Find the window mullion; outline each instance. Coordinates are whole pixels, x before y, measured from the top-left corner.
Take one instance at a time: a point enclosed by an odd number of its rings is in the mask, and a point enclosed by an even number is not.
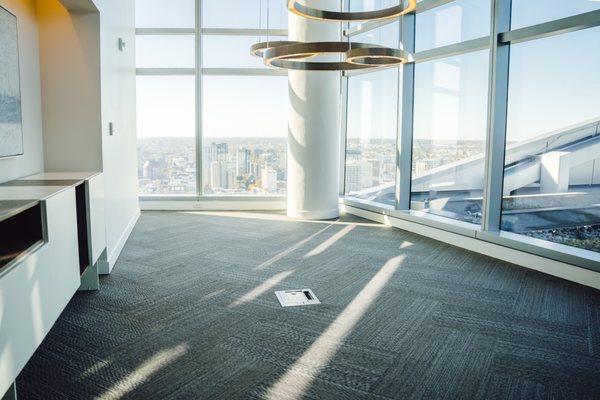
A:
[[[504,162],[506,137],[508,96],[510,53],[510,43],[500,43],[499,34],[510,30],[511,10],[511,0],[492,0],[490,42],[490,63],[488,113],[486,147],[483,205],[483,230],[492,231],[498,231],[500,228],[503,188]]]
[[[398,119],[399,127],[397,138],[396,177],[396,209],[403,210],[410,209],[411,178],[412,160],[412,145],[414,113],[414,95],[415,63],[403,64],[400,74],[399,85],[399,115]],[[406,51],[410,53],[415,53],[415,36],[416,16],[415,13],[403,16],[400,20],[400,39]]]
[[[201,47],[202,39],[201,35],[202,29],[202,0],[196,0],[195,5],[195,64],[195,74],[196,78],[195,83],[195,117],[196,153],[196,192],[199,196],[203,196],[203,148],[202,125],[202,45]]]

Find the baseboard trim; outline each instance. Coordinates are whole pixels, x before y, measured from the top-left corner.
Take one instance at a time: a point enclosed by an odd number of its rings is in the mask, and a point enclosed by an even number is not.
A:
[[[236,199],[228,200],[224,199],[220,201],[186,201],[176,200],[172,201],[160,200],[140,200],[140,208],[145,211],[277,211],[286,209],[286,200],[270,200],[266,201],[250,199],[244,201],[244,199]]]
[[[107,267],[108,265],[108,271],[105,270],[100,272],[102,274],[110,274],[123,249],[141,214],[140,208],[137,208],[134,214],[130,220],[122,234],[116,244],[115,248],[109,253]]]
[[[600,273],[576,266],[496,244],[436,228],[412,222],[386,215],[346,205],[341,205],[343,212],[404,230],[458,247],[514,264],[594,288],[600,289]]]
[[[325,220],[337,218],[339,217],[339,208],[336,206],[335,208],[327,210],[307,211],[305,210],[287,209],[287,216],[294,219],[305,220]]]

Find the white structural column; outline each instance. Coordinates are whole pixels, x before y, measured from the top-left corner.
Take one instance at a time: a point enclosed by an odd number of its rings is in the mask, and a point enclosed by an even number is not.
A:
[[[339,216],[338,200],[339,190],[340,146],[340,110],[341,100],[340,91],[340,72],[306,71],[289,71],[288,154],[288,216],[300,219],[331,219]],[[289,40],[306,42],[315,41],[339,41],[341,24],[337,22],[316,21],[300,17],[289,13]],[[340,0],[309,0],[304,4],[321,9],[335,10],[340,8]]]

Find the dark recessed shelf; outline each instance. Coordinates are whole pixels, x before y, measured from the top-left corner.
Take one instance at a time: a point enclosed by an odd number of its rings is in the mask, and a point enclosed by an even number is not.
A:
[[[79,261],[80,275],[84,275],[83,274],[90,264],[90,260],[88,236],[89,231],[88,226],[87,204],[86,200],[85,183],[80,183],[75,188],[77,221],[78,239]]]
[[[42,208],[40,202],[10,200],[6,201],[0,201],[0,273],[13,261],[35,246],[44,242]]]

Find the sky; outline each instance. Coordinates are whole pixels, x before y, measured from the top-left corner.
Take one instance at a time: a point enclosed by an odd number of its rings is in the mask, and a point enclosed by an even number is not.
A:
[[[508,140],[524,140],[542,133],[600,116],[600,27],[512,46],[509,94]],[[417,65],[415,91],[415,138],[441,140],[481,140],[485,139],[489,53],[485,50]],[[203,135],[210,137],[286,137],[287,86],[285,77],[227,77],[205,76],[203,83]],[[139,76],[138,81],[138,131],[140,137],[175,136],[194,136],[194,76],[157,77]],[[390,69],[349,78],[349,137],[395,138],[397,113],[398,70]],[[489,2],[482,0],[457,0],[446,5],[419,15],[417,19],[416,46],[418,51],[489,35]],[[204,0],[203,23],[205,27],[238,28],[266,28],[266,0]],[[194,36],[149,37],[139,36],[137,42],[138,67],[194,67]],[[591,0],[513,0],[513,29],[593,10],[600,9],[600,1]],[[137,0],[136,27],[194,27],[194,0]],[[203,44],[203,67],[260,67],[260,61],[248,56],[248,46],[262,38],[246,37],[204,36]],[[393,46],[398,40],[393,24],[360,36],[356,40]],[[270,0],[269,24],[270,28],[284,28],[286,24],[285,0]],[[367,9],[389,5],[391,0],[361,1]],[[357,10],[357,2],[351,1],[352,8]]]

